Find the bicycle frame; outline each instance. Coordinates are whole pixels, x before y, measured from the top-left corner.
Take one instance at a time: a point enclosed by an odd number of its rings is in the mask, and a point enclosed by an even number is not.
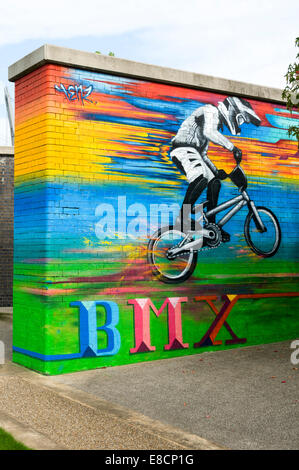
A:
[[[248,206],[248,210],[253,213],[253,218],[257,228],[261,232],[265,232],[266,229],[257,211],[254,202],[250,198],[247,192],[244,190],[240,195],[233,198],[217,206],[213,209],[203,214],[203,216],[207,221],[209,216],[217,214],[222,211],[232,207],[232,209],[222,217],[222,219],[216,224],[221,228],[238,212],[246,205]],[[200,232],[196,231],[190,230],[180,244],[180,246],[173,249],[172,254],[177,254],[182,251],[191,250],[198,250],[202,248],[203,242],[203,238],[212,238],[209,233],[209,230],[203,228]],[[196,234],[201,234],[200,238],[185,244],[186,239],[191,235],[195,235]]]
[[[216,224],[220,227],[224,226],[243,206],[247,204],[247,202],[245,198],[242,194],[223,203],[211,210],[207,212],[206,213],[205,215],[207,219],[212,215],[216,214],[232,206],[235,206]]]

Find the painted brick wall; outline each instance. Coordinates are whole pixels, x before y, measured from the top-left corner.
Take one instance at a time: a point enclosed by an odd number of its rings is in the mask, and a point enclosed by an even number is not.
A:
[[[11,306],[13,289],[12,285],[13,281],[13,202],[14,180],[14,159],[13,155],[0,152],[0,306]]]
[[[299,321],[296,312],[298,289],[298,151],[296,143],[286,134],[291,117],[283,106],[257,100],[248,100],[261,121],[261,125],[243,124],[240,136],[233,136],[225,125],[221,133],[243,152],[242,166],[248,178],[248,192],[257,205],[269,207],[278,218],[282,234],[281,244],[274,257],[260,258],[248,247],[244,235],[244,223],[248,211],[245,206],[226,226],[232,240],[214,249],[200,252],[194,274],[183,283],[167,284],[153,274],[147,259],[147,242],[159,223],[150,219],[151,210],[156,204],[181,205],[188,182],[169,157],[171,141],[181,125],[196,109],[209,104],[216,106],[226,95],[47,64],[16,81],[15,204],[14,331],[14,361],[47,374],[56,374],[84,369],[143,361],[295,338],[299,333]],[[233,153],[211,142],[208,154],[216,166],[230,172],[234,167]],[[228,179],[222,182],[220,202],[238,195],[238,188]]]

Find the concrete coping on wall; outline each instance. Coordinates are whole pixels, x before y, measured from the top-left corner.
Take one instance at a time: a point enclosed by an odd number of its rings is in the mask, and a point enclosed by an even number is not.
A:
[[[10,146],[0,146],[0,155],[4,155],[13,156],[14,154],[14,147]]]
[[[13,82],[45,64],[50,63],[65,66],[83,69],[146,80],[210,91],[281,103],[283,103],[281,96],[282,90],[277,88],[273,88],[206,75],[159,66],[136,62],[100,54],[87,52],[66,48],[46,44],[27,55],[10,66],[8,70],[8,79]]]

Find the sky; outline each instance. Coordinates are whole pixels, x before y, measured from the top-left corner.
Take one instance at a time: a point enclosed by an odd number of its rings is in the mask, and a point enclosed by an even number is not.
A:
[[[12,99],[14,94],[14,85],[8,83],[7,70],[9,65],[46,43],[91,52],[99,51],[105,55],[113,51],[116,57],[225,78],[284,89],[285,81],[284,76],[290,63],[294,62],[296,56],[295,39],[299,34],[299,0],[110,0],[89,0],[85,2],[81,0],[25,0],[0,0],[0,145],[10,145],[10,137],[4,102],[3,87],[7,85]]]

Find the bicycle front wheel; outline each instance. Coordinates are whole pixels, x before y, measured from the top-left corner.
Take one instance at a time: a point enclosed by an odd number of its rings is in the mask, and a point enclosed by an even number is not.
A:
[[[188,279],[192,274],[196,266],[197,260],[197,252],[191,251],[187,251],[178,255],[177,257],[172,257],[168,254],[170,249],[182,243],[186,236],[183,232],[170,226],[158,230],[151,238],[148,245],[148,261],[151,267],[153,273],[160,281],[171,284],[181,283]]]
[[[281,240],[281,231],[279,223],[272,211],[264,207],[261,206],[256,208],[261,219],[266,229],[266,232],[261,232],[256,226],[252,212],[248,213],[245,221],[244,230],[245,238],[248,245],[252,250],[253,252],[262,257],[273,257],[279,248]]]

